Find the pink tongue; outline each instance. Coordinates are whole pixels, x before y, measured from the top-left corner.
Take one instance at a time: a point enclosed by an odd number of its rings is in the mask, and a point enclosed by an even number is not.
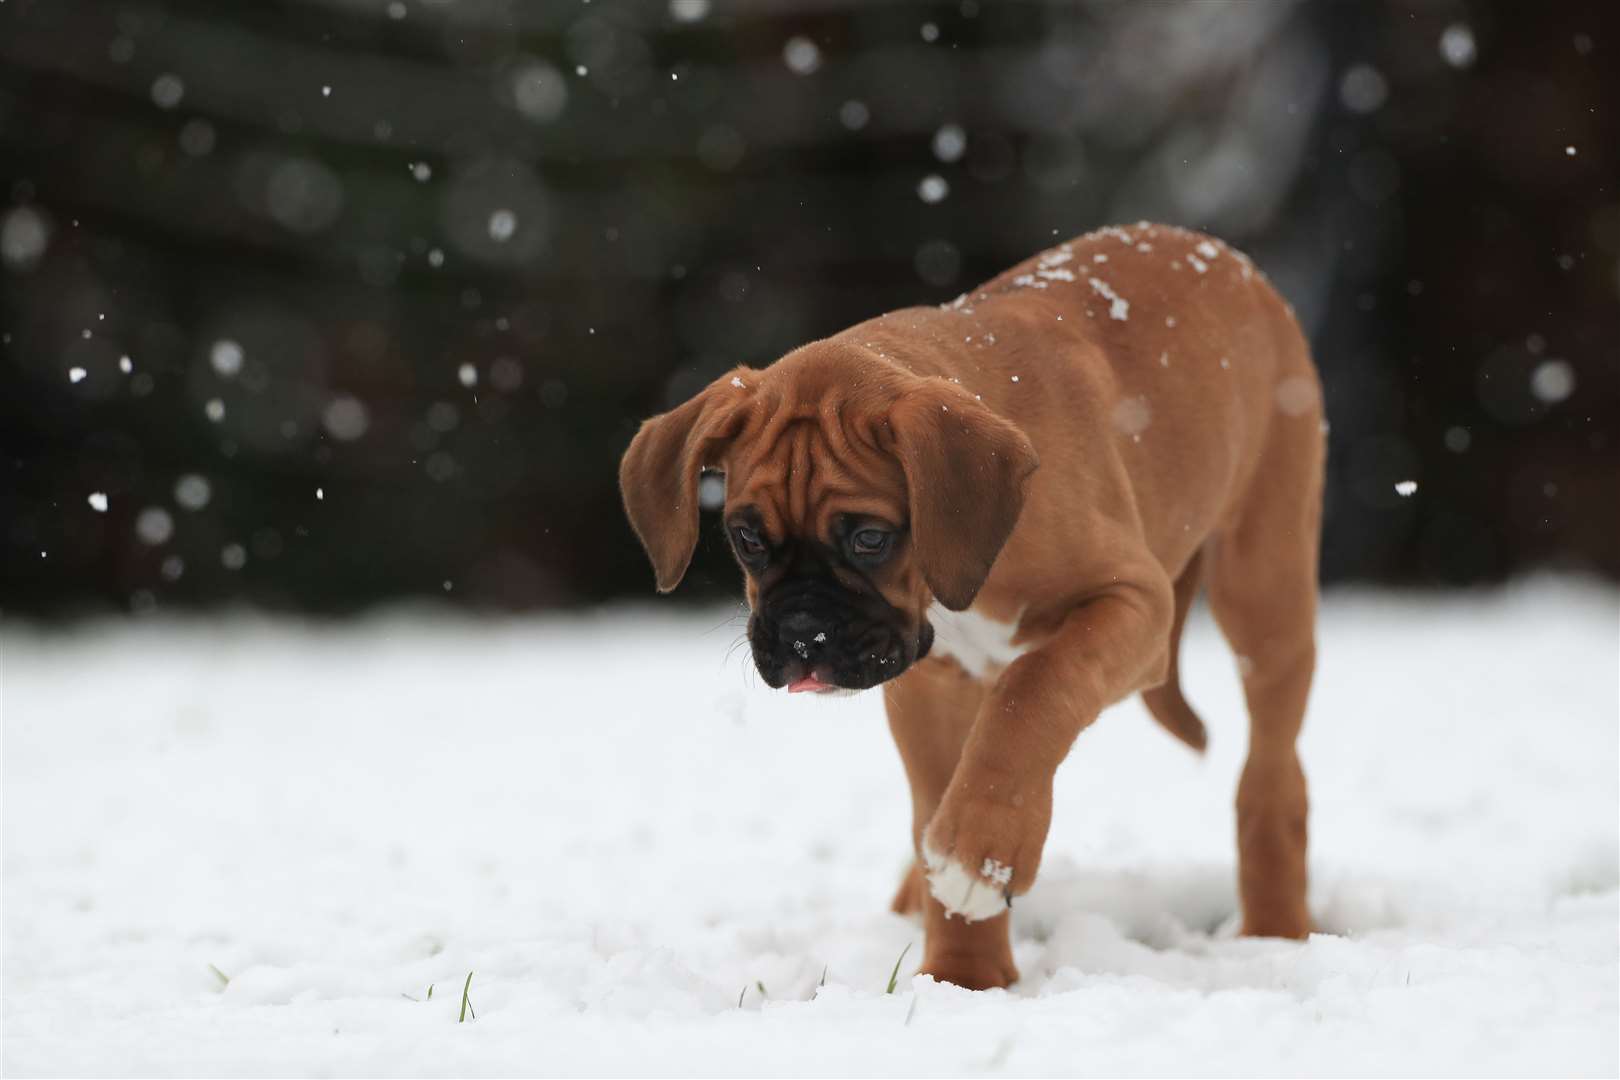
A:
[[[790,683],[787,688],[790,693],[821,691],[828,688],[828,684],[823,682],[813,674],[809,674],[795,680]]]

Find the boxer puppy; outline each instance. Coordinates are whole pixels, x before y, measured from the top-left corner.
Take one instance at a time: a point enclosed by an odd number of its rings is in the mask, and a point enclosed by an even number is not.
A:
[[[1050,822],[1054,773],[1080,732],[1107,706],[1139,691],[1157,721],[1196,750],[1206,733],[1177,684],[1177,648],[1186,613],[1201,585],[1240,665],[1250,720],[1249,754],[1236,793],[1243,933],[1298,938],[1306,935],[1306,785],[1295,748],[1313,672],[1317,558],[1325,441],[1319,382],[1293,312],[1244,256],[1209,236],[1144,223],[1101,230],[1044,252],[942,307],[897,310],[796,350],[763,370],[738,367],[674,410],[645,422],[623,458],[620,476],[626,511],[665,592],[679,583],[697,543],[699,471],[710,467],[728,478],[722,523],[745,576],[752,654],[766,684],[794,692],[883,687],[885,706],[911,788],[915,861],[894,906],[924,917],[926,974],[970,988],[1003,987],[1019,978],[1010,952],[1007,907],[1034,882]]]

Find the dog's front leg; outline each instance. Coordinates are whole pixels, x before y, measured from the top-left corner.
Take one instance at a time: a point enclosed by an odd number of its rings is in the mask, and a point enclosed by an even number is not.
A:
[[[987,690],[979,681],[949,662],[935,662],[919,666],[885,687],[886,712],[909,782],[913,804],[913,850],[918,852],[924,828],[933,819],[952,777]],[[908,873],[895,909],[920,915],[926,932],[922,970],[939,980],[972,989],[1005,987],[1018,979],[1011,951],[1007,916],[969,923],[949,916],[919,878],[914,892],[906,896],[914,877]]]
[[[1077,736],[1106,706],[1162,676],[1174,606],[1170,581],[1161,573],[1142,575],[1142,584],[1115,586],[1071,611],[1051,640],[1010,664],[982,702],[945,795],[924,833],[922,845],[930,891],[947,913],[971,922],[1003,914],[1013,896],[1025,892],[1035,879],[1051,818],[1053,775]]]

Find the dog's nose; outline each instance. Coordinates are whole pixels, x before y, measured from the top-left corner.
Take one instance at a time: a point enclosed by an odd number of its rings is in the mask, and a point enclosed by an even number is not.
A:
[[[779,638],[783,645],[789,648],[802,660],[806,660],[823,649],[830,637],[830,632],[826,624],[809,612],[797,611],[786,615],[779,621]]]

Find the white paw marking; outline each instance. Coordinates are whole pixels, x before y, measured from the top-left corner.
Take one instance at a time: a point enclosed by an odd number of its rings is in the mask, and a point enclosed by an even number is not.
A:
[[[967,922],[985,920],[1004,913],[1009,907],[1004,888],[1011,879],[1013,868],[991,859],[985,860],[980,874],[973,874],[956,859],[942,854],[924,845],[923,852],[930,892],[951,915],[959,915]]]
[[[953,658],[969,675],[979,678],[1008,665],[1029,650],[1029,645],[1012,643],[1019,627],[1016,621],[1004,623],[969,610],[960,612],[951,611],[936,602],[929,607],[927,617],[936,632],[930,655]]]

